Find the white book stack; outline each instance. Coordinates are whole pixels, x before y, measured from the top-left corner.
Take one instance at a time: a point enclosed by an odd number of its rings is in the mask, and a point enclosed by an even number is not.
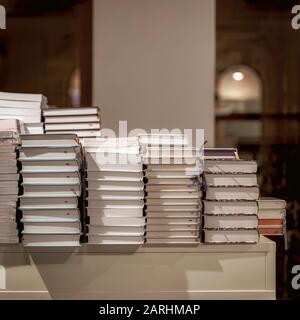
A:
[[[144,243],[145,226],[144,209],[144,199],[143,166],[140,151],[140,146],[137,138],[122,138],[118,139],[102,138],[95,138],[93,139],[84,139],[83,144],[85,148],[86,166],[87,211],[88,239],[88,244],[101,245],[140,245]]]
[[[21,145],[19,157],[22,167],[22,181],[23,193],[20,197],[20,205],[19,209],[22,213],[22,222],[24,227],[22,233],[24,246],[52,247],[63,246],[79,246],[81,232],[80,205],[79,198],[81,195],[81,177],[82,153],[81,146],[76,135],[71,134],[59,135],[21,135]]]
[[[146,215],[146,244],[157,245],[193,245],[200,243],[200,205],[202,194],[200,186],[202,170],[201,161],[201,150],[189,148],[187,138],[183,135],[140,135],[140,142],[146,150],[144,157],[145,167]]]
[[[257,179],[257,162],[240,160],[236,149],[206,149],[204,153],[204,164],[206,191],[203,203],[203,234],[204,242],[209,243],[255,243],[259,241],[258,226],[258,207],[256,202],[259,197],[259,189]]]
[[[47,104],[47,98],[41,94],[32,94],[14,93],[0,92],[0,119],[17,119],[21,121],[25,124],[36,124],[37,127],[41,122],[42,109],[46,108]]]
[[[18,243],[19,241],[16,219],[16,211],[18,196],[18,190],[19,177],[17,165],[17,159],[16,148],[18,141],[18,125],[16,120],[0,120],[0,244],[11,244]]]
[[[73,133],[78,135],[79,138],[97,137],[101,136],[101,111],[99,107],[88,107],[76,108],[72,107],[66,108],[61,108],[53,107],[46,110],[45,109],[43,113],[45,124],[45,129],[46,133],[51,134]]]

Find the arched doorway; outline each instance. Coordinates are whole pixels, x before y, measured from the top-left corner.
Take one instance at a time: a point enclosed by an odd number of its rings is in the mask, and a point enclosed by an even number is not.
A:
[[[257,144],[262,136],[262,130],[261,115],[263,111],[263,86],[261,78],[253,68],[245,65],[234,65],[227,68],[218,75],[215,110],[216,118],[216,142],[218,146],[240,146],[243,144]]]

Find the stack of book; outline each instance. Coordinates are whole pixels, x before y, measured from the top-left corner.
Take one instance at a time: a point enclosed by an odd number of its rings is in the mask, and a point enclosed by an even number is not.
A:
[[[259,234],[267,236],[285,236],[286,232],[286,202],[283,200],[275,198],[261,198],[257,201],[258,205],[259,232]]]
[[[19,209],[22,213],[23,233],[23,242],[25,246],[78,246],[81,233],[81,227],[79,205],[80,205],[79,198],[81,195],[81,177],[80,172],[82,161],[82,153],[81,146],[76,135],[67,134],[65,135],[21,135],[21,145],[19,159],[22,166],[21,174],[22,178],[22,187],[23,191],[20,197],[20,205]]]
[[[200,201],[202,196],[201,185],[201,176],[202,172],[201,159],[201,150],[190,148],[187,139],[184,135],[140,135],[140,141],[147,153],[144,155],[145,169],[145,181],[146,207],[145,211],[147,220],[146,227],[146,244],[168,244],[181,245],[198,244],[200,240]]]
[[[117,139],[100,138],[96,139],[84,139],[83,144],[85,148],[86,164],[87,215],[88,235],[88,244],[97,244],[112,245],[116,244],[139,245],[144,243],[145,225],[144,210],[144,199],[143,166],[140,154],[140,146],[137,138],[124,138]]]
[[[21,121],[26,124],[30,124],[34,123],[38,125],[41,123],[41,115],[42,111],[47,105],[47,98],[41,94],[32,94],[12,93],[0,92],[0,119],[17,119]]]
[[[67,108],[57,108],[53,107],[48,109],[43,112],[46,133],[53,134],[73,133],[78,135],[79,138],[93,137],[97,137],[101,136],[101,126],[100,109],[99,107]]]
[[[0,120],[0,244],[7,244],[18,243],[19,241],[16,219],[16,211],[18,196],[18,187],[19,177],[16,158],[17,158],[16,151],[16,146],[18,142],[17,128],[11,125],[10,121]]]
[[[211,149],[205,151],[204,163],[206,192],[203,203],[203,230],[204,242],[209,243],[256,243],[259,239],[258,229],[257,202],[259,195],[259,188],[257,184],[257,162],[240,160],[235,149]]]

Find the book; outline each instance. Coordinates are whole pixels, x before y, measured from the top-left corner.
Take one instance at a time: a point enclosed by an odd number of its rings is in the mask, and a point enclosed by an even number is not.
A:
[[[258,207],[256,202],[254,201],[242,201],[244,200],[236,201],[224,201],[208,200],[204,200],[203,202],[204,210],[204,214],[214,215],[257,215],[258,213]]]
[[[227,215],[223,216],[211,215],[213,216],[208,215],[204,215],[204,222],[205,228],[206,230],[213,229],[257,229],[258,227],[258,217],[255,215]]]
[[[100,123],[93,123],[89,122],[85,123],[83,122],[79,122],[81,123],[58,123],[60,124],[53,123],[49,124],[45,124],[45,128],[46,132],[51,131],[64,131],[77,130],[75,131],[82,130],[95,130],[100,129]]]
[[[245,173],[253,174],[257,173],[257,164],[255,161],[235,160],[219,159],[221,160],[205,160],[204,163],[204,171],[207,173],[240,173]]]
[[[205,148],[204,151],[204,158],[205,160],[214,159],[239,159],[238,150],[235,148]]]
[[[26,247],[78,247],[80,246],[79,239],[80,234],[23,234],[22,239],[23,245]]]
[[[253,244],[258,242],[259,240],[259,234],[257,230],[205,230],[204,233],[204,238],[206,243],[225,244],[223,243],[229,244],[227,243],[239,244],[246,243]]]
[[[75,116],[75,115],[79,116],[92,115],[99,115],[100,111],[100,107],[81,107],[79,108],[50,108],[43,111],[43,114],[45,118],[52,117]]]
[[[101,121],[99,115],[95,114],[96,115],[80,115],[60,116],[50,116],[52,117],[47,116],[45,119],[45,124],[49,124],[70,123],[92,123]]]
[[[258,184],[257,174],[205,174],[206,184],[209,186],[246,186],[244,187],[257,186]]]
[[[257,200],[259,197],[259,190],[258,186],[255,186],[251,187],[209,187],[207,190],[206,195],[206,199],[209,200]]]

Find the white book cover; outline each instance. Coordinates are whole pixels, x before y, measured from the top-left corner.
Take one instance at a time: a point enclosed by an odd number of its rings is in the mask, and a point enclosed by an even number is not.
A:
[[[258,212],[258,217],[260,220],[263,219],[285,219],[286,215],[286,209],[259,209]]]
[[[149,239],[147,238],[146,242],[146,246],[148,243],[149,245],[153,244],[158,245],[156,244],[167,245],[198,245],[200,242],[201,241],[197,238],[193,239],[189,238],[178,238],[174,239],[170,238],[165,238],[161,239],[155,238]]]
[[[81,226],[80,222],[62,222],[60,223],[54,222],[48,221],[50,222],[25,222],[24,225],[24,229],[22,233],[25,234],[75,234],[79,234],[81,231]]]
[[[147,218],[147,227],[150,225],[199,225],[200,221],[200,219],[198,218]]]
[[[3,108],[16,109],[21,110],[25,109],[30,110],[40,110],[41,108],[41,102],[35,101],[16,101],[6,100],[0,99],[0,109]]]
[[[145,230],[144,226],[133,227],[125,226],[108,226],[110,227],[102,226],[97,226],[91,225],[88,227],[89,231],[89,235],[108,236],[130,236],[139,237],[144,236],[145,232]]]
[[[255,161],[235,160],[205,160],[204,163],[204,171],[207,173],[248,173],[252,174],[257,173],[257,164]]]
[[[87,179],[88,188],[89,190],[104,191],[128,191],[139,192],[144,190],[144,183],[141,181],[134,182],[130,181],[96,181]]]
[[[259,187],[209,187],[207,190],[206,195],[206,199],[209,200],[257,200],[259,197]]]
[[[71,172],[78,172],[80,168],[80,164],[78,160],[27,160],[23,159],[22,162],[22,174],[25,173],[51,173],[56,172],[54,173],[62,172],[60,173]]]
[[[15,108],[5,107],[1,106],[1,103],[0,106],[0,116],[4,115],[19,117],[17,116],[33,117],[33,118],[37,117],[41,118],[41,110],[39,109],[20,108],[16,107]],[[39,122],[38,120],[37,122]]]
[[[285,209],[287,204],[286,205],[286,201],[281,199],[275,198],[261,198],[257,201],[259,209]]]
[[[123,218],[119,217],[115,218],[106,218],[95,216],[91,216],[89,217],[90,221],[90,225],[104,226],[108,227],[113,226],[135,227],[141,227],[145,226],[145,218]]]
[[[91,245],[141,245],[145,242],[143,237],[117,236],[101,236],[89,235],[88,238],[88,244]]]
[[[174,219],[180,218],[189,219],[200,218],[200,211],[189,212],[187,211],[181,211],[175,212],[177,211],[171,212],[166,212],[162,211],[154,212],[150,211],[149,213],[146,209],[146,217],[149,218],[156,218],[154,219],[160,218],[169,219],[176,218]]]
[[[29,124],[25,124],[25,130],[27,134],[39,134],[39,135],[44,133],[44,128],[42,123],[31,123],[33,124],[27,123]]]
[[[257,243],[259,240],[259,235],[257,230],[205,230],[205,243]]]
[[[100,123],[98,122],[94,122],[96,123],[87,122],[89,123],[72,123],[52,124],[45,124],[45,130],[48,131],[56,131],[77,130],[95,130],[100,129]]]
[[[26,184],[47,184],[51,185],[56,184],[60,185],[61,184],[75,184],[80,182],[80,176],[78,172],[50,172],[38,173],[40,172],[35,173],[21,172],[22,174],[23,183]]]
[[[195,178],[194,180],[190,178],[151,178],[151,176],[149,179],[147,175],[146,174],[147,184],[152,185],[179,185],[183,186],[183,185],[187,186],[196,185],[196,180],[201,181],[200,178],[196,177]]]
[[[186,174],[190,176],[197,175],[202,172],[201,167],[193,165],[179,164],[171,164],[173,165],[167,164],[149,164],[148,166],[147,164],[147,168],[145,171],[148,173],[153,172],[157,174],[158,173],[165,174],[163,173],[169,174],[166,172],[170,171],[173,174],[179,174],[181,175],[182,173]]]
[[[97,208],[116,209],[124,209],[139,208],[143,208],[144,206],[144,201],[142,200],[98,200],[88,199],[88,207],[91,208]]]
[[[171,206],[196,206],[199,204],[199,200],[201,200],[196,198],[188,199],[177,199],[173,198],[175,199],[147,199],[146,203],[149,205],[164,206],[162,205]]]
[[[205,176],[206,182],[208,186],[256,186],[258,183],[257,175],[255,174],[205,174]]]
[[[87,171],[87,180],[89,181],[110,182],[141,182],[143,179],[143,173],[142,171],[134,172],[119,172],[111,171],[113,172],[107,171],[98,171],[100,172],[95,171],[93,172]]]
[[[31,210],[23,211],[22,213],[23,215],[22,222],[55,222],[78,222],[80,218],[80,213],[78,209],[72,209],[70,210]]]
[[[22,238],[23,245],[26,247],[80,247],[80,242],[79,244],[80,235],[78,234],[71,235],[73,234],[65,235],[59,235],[57,234],[53,235],[49,235],[29,234],[31,235],[25,234]]]
[[[155,232],[153,231],[160,232],[181,232],[185,231],[190,232],[199,232],[200,228],[200,224],[199,223],[197,224],[173,224],[175,225],[165,224],[162,225],[158,224],[152,224],[146,225],[146,232]]]
[[[148,199],[167,199],[165,200],[172,199],[196,199],[200,201],[201,197],[201,193],[197,192],[181,191],[175,190],[177,191],[165,191],[155,192],[153,191],[147,192],[146,198],[148,202]]]
[[[197,186],[191,184],[187,185],[175,184],[158,184],[160,185],[152,184],[146,184],[146,190],[148,193],[159,192],[186,192],[191,193],[198,192],[199,195],[202,195],[201,194]]]
[[[144,213],[142,207],[138,208],[132,208],[128,209],[124,208],[113,209],[107,208],[89,208],[88,206],[87,210],[87,214],[90,215],[109,218],[112,217],[134,217],[143,217]]]
[[[19,159],[20,161],[27,160],[64,160],[66,161],[79,159],[80,155],[79,154],[75,148],[25,148],[21,148],[20,151]]]
[[[42,198],[38,197],[20,196],[20,210],[30,210],[41,209],[39,210],[46,209],[77,209],[78,203],[77,197],[48,197]]]
[[[147,178],[155,178],[160,179],[158,178],[181,179],[185,179],[189,178],[190,179],[196,176],[198,176],[202,173],[201,172],[199,168],[198,172],[194,171],[184,171],[186,170],[180,171],[169,171],[171,170],[163,171],[153,171],[155,170],[150,171],[146,169],[145,171]]]
[[[1,100],[16,101],[24,102],[27,101],[32,102],[36,102],[45,103],[47,99],[46,97],[41,94],[37,94],[21,93],[14,93],[4,92],[0,92],[0,98]]]
[[[255,215],[248,216],[244,215],[243,216],[237,215],[233,215],[219,216],[215,215],[211,216],[205,215],[204,218],[204,228],[207,229],[257,229],[258,227],[258,217]]]
[[[199,211],[200,209],[199,203],[198,203],[194,205],[187,205],[189,206],[183,205],[175,205],[177,206],[171,205],[152,205],[148,203],[147,206],[147,212],[182,212],[180,211],[190,212]]]
[[[100,191],[90,190],[89,188],[87,189],[88,193],[88,201],[93,200],[121,200],[143,200],[144,198],[144,192],[142,191]]]
[[[45,119],[45,123],[48,124],[56,124],[75,123],[81,123],[98,122],[101,120],[100,119],[99,115],[78,115],[76,116],[60,116],[46,117]]]
[[[39,114],[35,115],[36,114],[27,116],[18,114],[19,115],[12,115],[5,113],[0,113],[0,117],[3,119],[17,119],[23,122],[24,123],[36,123],[41,122],[41,116]]]
[[[93,174],[93,172],[115,172],[115,173],[119,172],[130,173],[142,173],[143,171],[143,164],[139,163],[140,164],[105,164],[97,163],[92,160],[88,162],[87,163],[87,170],[88,174]]]
[[[146,236],[147,241],[149,239],[199,239],[200,235],[200,232],[186,231],[169,232],[167,231],[147,231]]]
[[[213,215],[211,214],[220,215],[230,215],[234,214],[245,215],[249,215],[253,214],[257,215],[258,211],[258,207],[256,201],[208,201],[204,200],[203,202],[204,206],[204,213],[206,214]]]
[[[85,148],[97,148],[106,150],[107,149],[111,150],[110,149],[114,150],[118,149],[137,148],[139,147],[139,142],[138,138],[134,137],[130,138],[126,137],[122,138],[111,138],[101,137],[103,138],[89,139],[85,139],[81,142]]]
[[[57,134],[63,134],[67,132],[70,133],[74,134],[80,138],[95,137],[100,137],[101,135],[101,130],[82,130],[78,131],[74,130],[67,130],[65,131],[48,131],[47,133],[48,135]]]
[[[33,185],[23,184],[24,195],[35,197],[48,197],[52,196],[53,197],[60,197],[64,196],[67,197],[78,196],[78,198],[81,194],[81,185],[79,184],[67,185]]]
[[[74,116],[79,115],[77,116],[92,115],[98,115],[100,112],[101,111],[99,107],[88,107],[74,108],[68,107],[70,108],[51,108],[44,110],[43,114],[45,118],[49,117],[68,116]]]
[[[74,134],[68,133],[66,134],[56,134],[50,135],[46,134],[38,135],[21,135],[22,147],[35,147],[58,148],[67,147],[65,148],[77,147],[79,146],[78,137]]]

